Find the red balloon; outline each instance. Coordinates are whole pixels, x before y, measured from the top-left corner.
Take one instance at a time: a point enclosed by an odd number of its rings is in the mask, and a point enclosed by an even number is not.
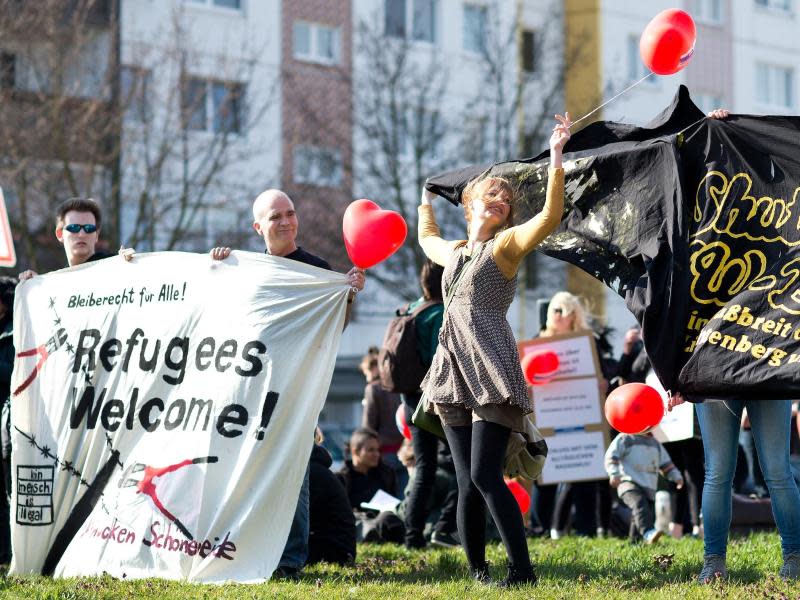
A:
[[[411,434],[409,426],[406,422],[404,405],[401,403],[397,410],[395,415],[396,425],[398,429],[404,438],[411,441]]]
[[[521,361],[521,366],[527,382],[531,385],[540,385],[548,383],[559,369],[560,363],[558,356],[554,351],[543,348],[524,355]]]
[[[511,479],[507,479],[506,484],[514,497],[520,509],[521,513],[525,514],[529,511],[531,502],[530,496],[523,486],[515,480]]]
[[[660,75],[671,75],[681,70],[687,65],[693,54],[696,37],[696,29],[692,17],[684,11],[679,9],[667,9],[656,15],[645,28],[640,39],[640,55],[645,65],[653,72]]]
[[[381,262],[393,254],[404,243],[407,233],[407,226],[401,215],[396,212],[382,209],[372,201],[365,199],[352,201],[345,212],[343,220],[343,232],[345,244],[348,255],[355,266],[364,269],[371,267]]]
[[[640,383],[630,383],[621,386],[610,393],[605,402],[605,416],[611,426],[620,432],[632,434],[641,433],[659,424],[663,417],[665,408],[663,400],[659,392],[650,386]]]

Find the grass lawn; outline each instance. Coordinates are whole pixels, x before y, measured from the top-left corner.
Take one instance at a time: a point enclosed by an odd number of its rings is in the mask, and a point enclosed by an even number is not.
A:
[[[0,597],[25,599],[130,598],[176,599],[323,598],[370,599],[409,598],[479,598],[483,600],[498,598],[561,598],[569,600],[588,598],[770,598],[800,598],[800,584],[788,585],[776,577],[782,559],[777,534],[759,534],[733,540],[729,548],[728,562],[731,578],[729,583],[700,586],[692,582],[702,563],[702,542],[689,539],[678,541],[664,539],[656,546],[631,546],[624,540],[567,538],[557,541],[531,539],[529,546],[537,566],[539,585],[507,592],[473,583],[467,579],[466,563],[461,550],[442,550],[408,551],[401,547],[361,545],[356,566],[345,568],[324,565],[306,569],[299,583],[276,582],[257,585],[238,585],[210,586],[151,580],[126,581],[107,577],[76,579],[51,579],[39,577],[8,577],[0,580]],[[504,552],[501,546],[491,545],[488,554],[496,578],[504,576]]]

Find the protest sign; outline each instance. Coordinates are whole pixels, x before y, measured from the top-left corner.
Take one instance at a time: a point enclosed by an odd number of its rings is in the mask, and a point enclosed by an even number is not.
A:
[[[129,264],[115,257],[33,278],[18,287],[14,311],[17,360],[12,380],[12,467],[16,483],[12,498],[13,573],[41,573],[65,576],[108,574],[122,578],[159,577],[200,582],[259,582],[269,578],[283,552],[312,446],[314,428],[329,387],[345,315],[348,287],[344,276],[284,258],[235,252],[223,263],[202,255],[171,252],[139,255]]]
[[[603,398],[601,394],[601,372],[592,333],[576,333],[567,335],[539,338],[518,343],[521,358],[531,352],[545,348],[554,352],[559,358],[559,368],[549,383],[536,385],[530,388],[534,407],[533,420],[545,438],[548,445],[548,456],[539,482],[543,484],[562,482],[600,479],[606,477],[603,462],[605,450],[608,444],[608,430],[603,414]]]

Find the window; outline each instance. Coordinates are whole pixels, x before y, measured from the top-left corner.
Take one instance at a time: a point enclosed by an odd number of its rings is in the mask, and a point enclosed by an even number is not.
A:
[[[12,89],[16,87],[16,54],[5,52],[0,52],[0,89]]]
[[[326,64],[338,64],[340,60],[340,32],[339,28],[318,24],[296,21],[293,28],[293,55],[295,59]]]
[[[385,35],[389,37],[393,37],[406,38],[406,0],[385,0]]]
[[[693,0],[692,3],[693,9],[692,13],[697,21],[713,24],[722,24],[722,0]]]
[[[487,161],[489,154],[487,151],[488,139],[488,119],[483,117],[471,119],[465,122],[463,130],[464,131],[463,148],[463,159],[470,164],[479,164]]]
[[[331,187],[339,187],[342,183],[342,166],[341,153],[337,149],[317,147],[306,145],[299,145],[294,147],[293,154],[293,178],[295,183]]]
[[[184,121],[184,125],[187,129],[200,130],[205,130],[207,126],[207,82],[201,79],[191,78],[184,82],[182,89],[182,109]]]
[[[435,0],[413,0],[412,4],[413,8],[412,23],[412,39],[420,41],[435,43],[436,19],[436,9]]]
[[[535,47],[535,32],[533,31],[526,30],[522,32],[522,61],[523,71],[529,74],[534,72],[536,67],[535,60],[536,56]]]
[[[485,6],[481,6],[470,4],[465,4],[463,15],[463,46],[465,50],[477,53],[482,53],[485,49],[486,26],[487,10]]]
[[[147,120],[148,114],[148,90],[150,79],[150,71],[144,68],[129,66],[122,66],[120,73],[120,100],[121,104],[124,109],[126,117],[134,120],[143,122]]]
[[[242,117],[244,112],[243,107],[244,86],[238,83],[212,82],[211,84],[213,107],[213,128],[214,132],[233,133],[240,133],[243,128]]]
[[[242,0],[186,0],[192,3],[204,5],[231,9],[236,10],[241,10],[242,6]]]
[[[523,139],[522,156],[525,157],[532,157],[537,155],[542,149],[542,135],[535,132],[529,132],[524,135]]]
[[[640,40],[639,36],[632,36],[628,37],[628,46],[627,50],[628,58],[628,78],[631,82],[638,81],[650,73],[650,71],[642,61],[639,48]],[[657,85],[658,81],[658,77],[649,77],[642,84]]]
[[[389,37],[404,38],[432,43],[436,43],[437,17],[437,0],[384,0],[385,35]]]
[[[692,99],[696,105],[702,112],[706,114],[710,111],[724,107],[724,103],[721,95],[713,93],[706,93],[703,92],[693,95]]]
[[[244,85],[237,83],[208,80],[197,78],[189,78],[184,81],[181,100],[184,124],[187,129],[202,131],[211,131],[219,133],[241,133],[243,129],[244,105]]]
[[[756,100],[760,105],[777,109],[790,109],[794,107],[794,74],[793,69],[786,67],[757,63],[756,68]]]
[[[792,0],[755,0],[755,4],[762,7],[788,12],[792,11]]]

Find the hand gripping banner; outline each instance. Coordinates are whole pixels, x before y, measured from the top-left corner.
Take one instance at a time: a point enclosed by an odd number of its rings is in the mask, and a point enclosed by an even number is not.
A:
[[[314,427],[328,391],[345,316],[348,287],[344,276],[287,259],[237,252],[221,263],[202,255],[169,252],[139,255],[129,264],[115,257],[33,278],[19,286],[16,297],[14,339],[17,356],[12,382],[12,538],[14,557],[10,572],[72,576],[108,573],[118,578],[160,577],[201,582],[257,582],[270,578],[283,552],[312,446]]]

